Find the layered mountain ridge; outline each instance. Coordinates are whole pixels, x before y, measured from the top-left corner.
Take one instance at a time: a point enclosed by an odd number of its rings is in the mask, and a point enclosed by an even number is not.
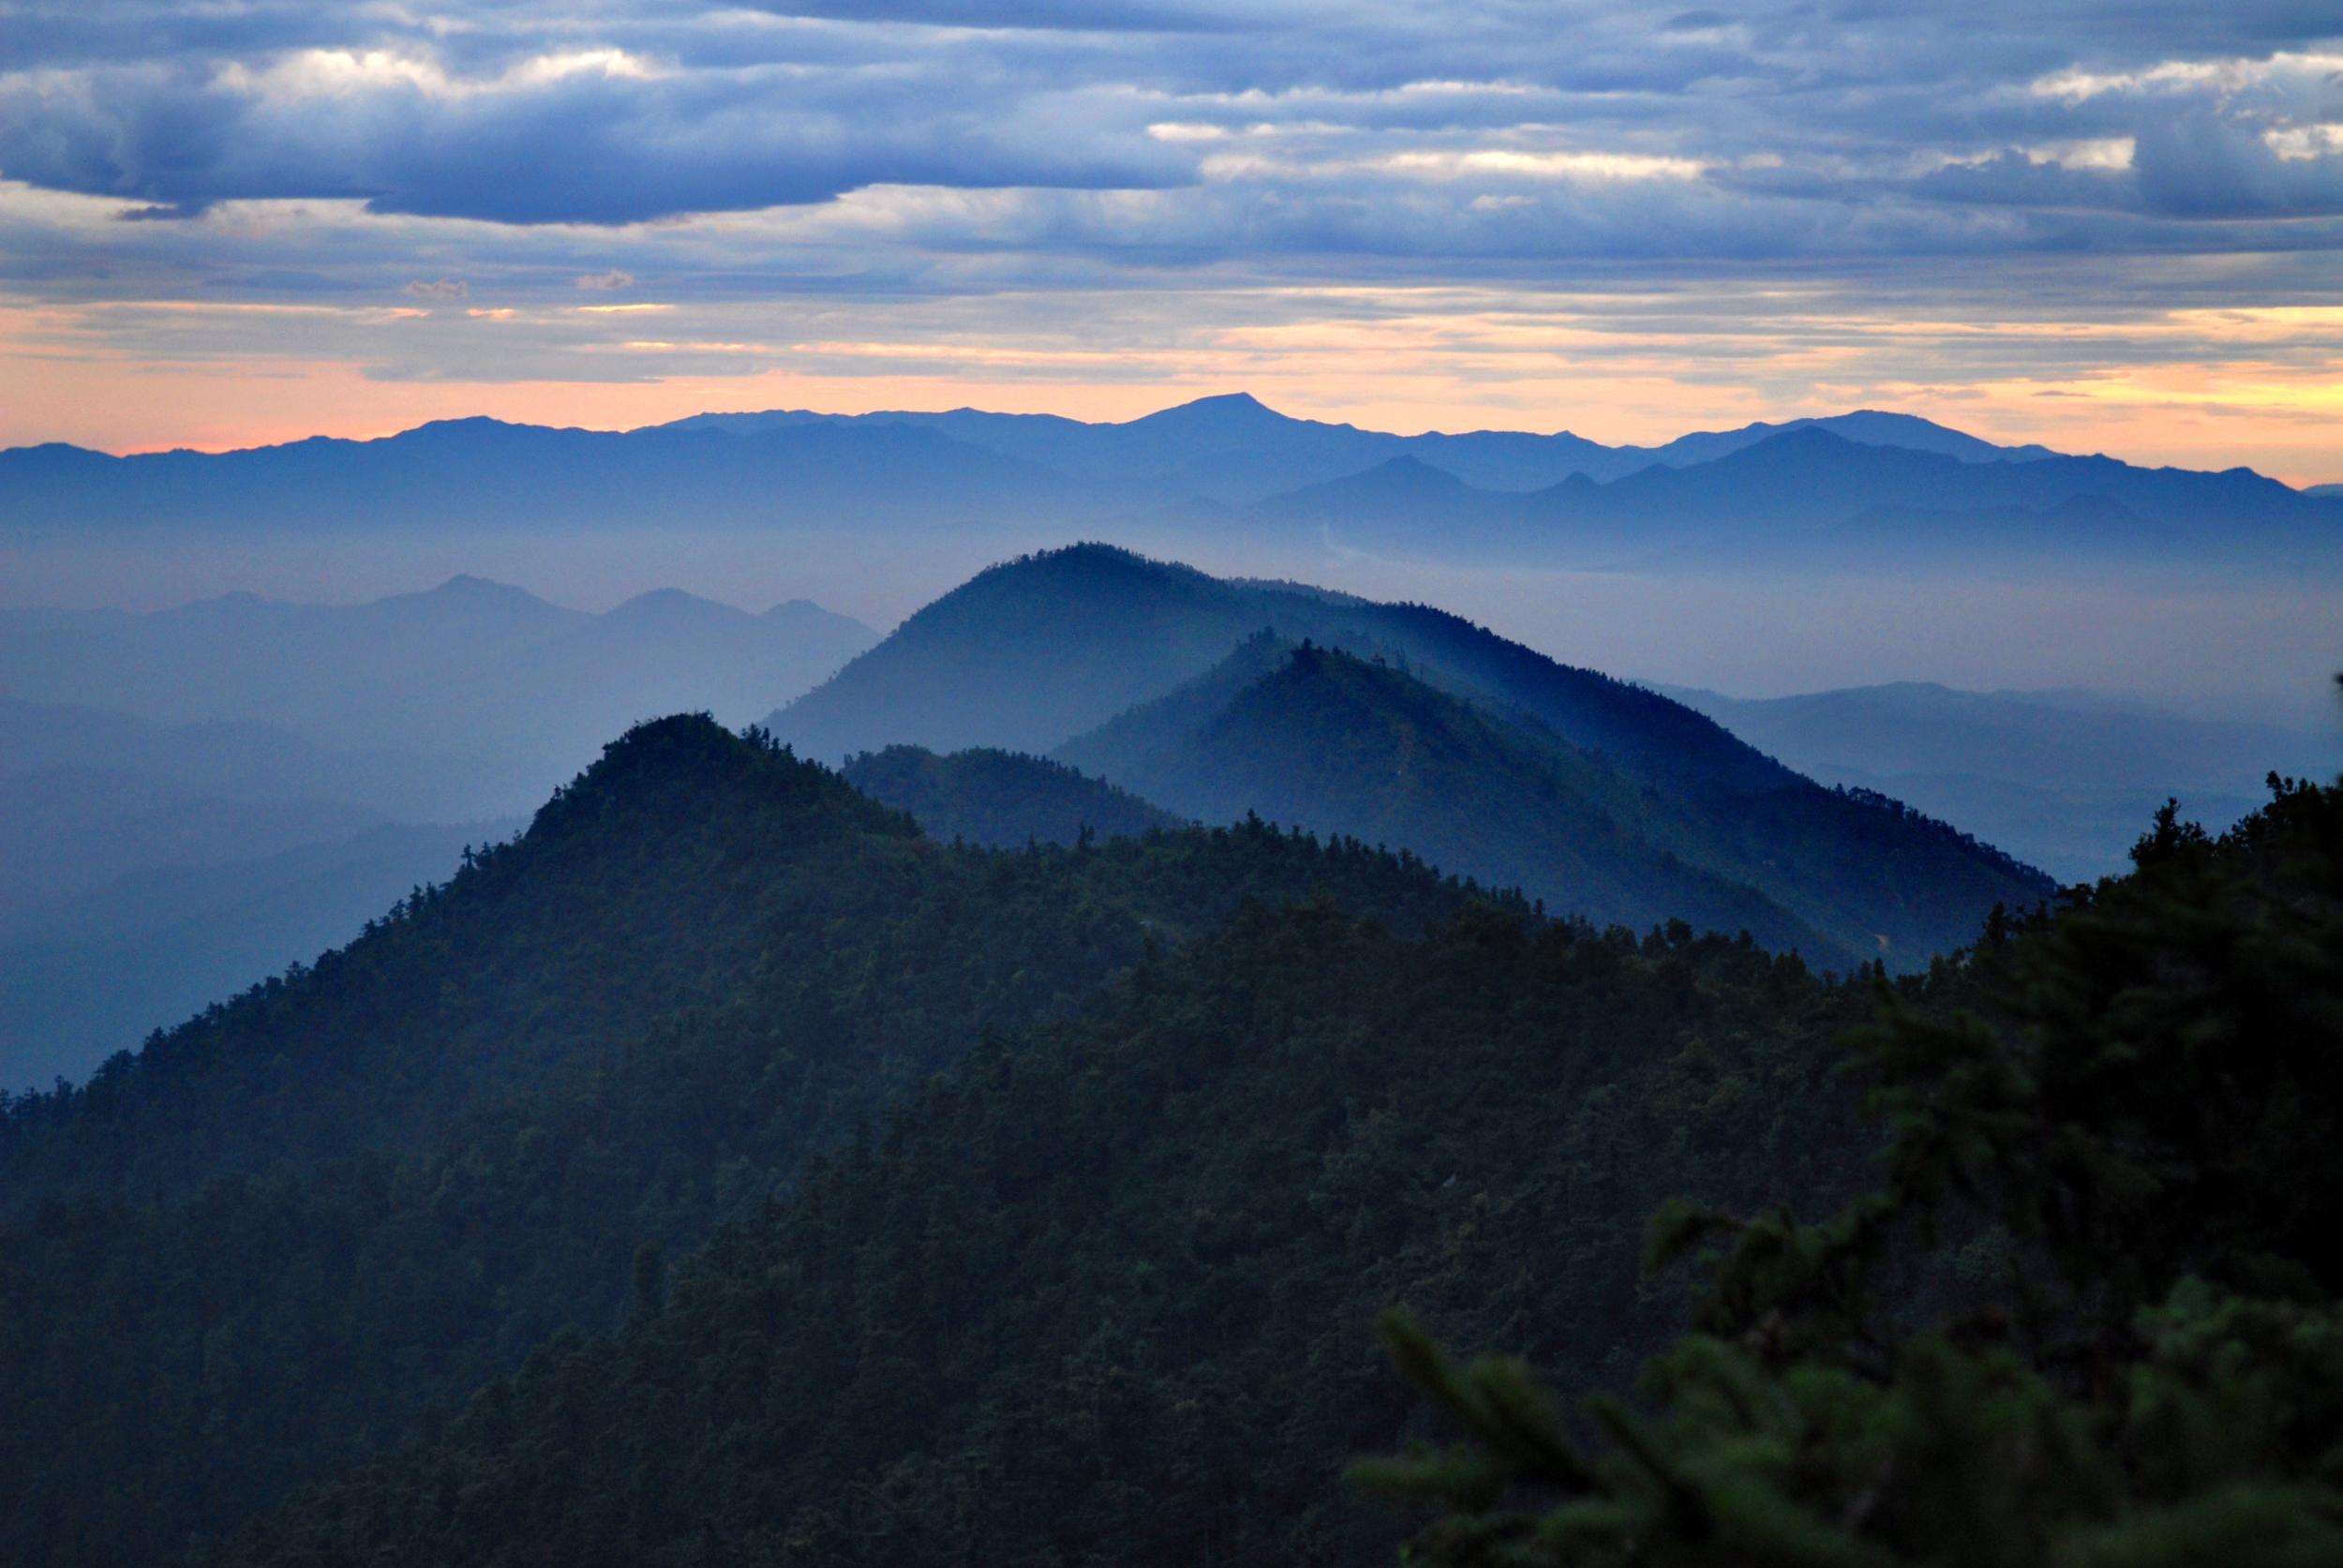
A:
[[[977,411],[709,414],[626,432],[547,428],[484,419],[445,421],[368,441],[323,438],[220,454],[174,452],[119,457],[53,445],[0,451],[0,488],[13,538],[65,545],[119,530],[229,535],[296,526],[336,536],[355,532],[789,531],[847,536],[946,528],[1012,540],[1067,527],[1108,525],[1169,544],[1270,538],[1442,560],[1514,560],[1562,567],[1864,564],[1953,568],[2022,560],[2266,568],[2337,565],[2343,503],[2239,470],[2209,474],[1995,443],[1915,416],[1874,411],[1695,433],[1655,447],[1610,447],[1569,434],[1484,431],[1403,436],[1284,415],[1233,393],[1117,424]]]
[[[1420,862],[1251,827],[1185,829],[1007,853],[940,844],[825,769],[694,716],[640,725],[546,804],[519,839],[471,855],[451,881],[403,900],[351,944],[220,1003],[71,1089],[0,1101],[0,1558],[59,1563],[166,1563],[299,1484],[395,1442],[567,1326],[607,1327],[624,1311],[641,1247],[684,1250],[793,1184],[806,1157],[838,1146],[984,1039],[1067,1015],[1156,948],[1208,933],[1250,899],[1273,907],[1328,898],[1395,933],[1425,933],[1471,903],[1508,922],[1529,918],[1519,902],[1470,894]]]
[[[1290,585],[1234,582],[1103,545],[1082,545],[1026,558],[985,573],[920,611],[834,678],[766,721],[780,739],[826,760],[903,743],[945,754],[979,746],[1053,754],[1171,810],[1211,820],[1249,809],[1297,826],[1412,848],[1450,869],[1531,889],[1560,910],[1639,924],[1675,915],[1732,930],[1744,924],[1836,966],[1877,956],[1907,967],[1967,940],[1993,904],[2028,905],[2051,891],[2048,878],[1888,800],[1820,788],[1692,709],[1649,690],[1560,664],[1440,610],[1326,596]],[[1336,652],[1299,657],[1284,646],[1306,642]]]

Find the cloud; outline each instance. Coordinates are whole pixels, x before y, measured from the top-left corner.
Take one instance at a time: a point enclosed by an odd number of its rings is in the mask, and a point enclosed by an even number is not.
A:
[[[229,200],[358,197],[377,211],[510,222],[628,223],[684,214],[818,202],[874,183],[908,183],[975,188],[1007,186],[1145,187],[1183,178],[1185,160],[1143,136],[1114,133],[1116,105],[1044,93],[1000,103],[977,116],[915,76],[810,81],[782,71],[684,72],[661,69],[618,49],[530,54],[489,75],[461,76],[425,53],[306,50],[251,67],[234,62],[207,72],[160,63],[0,78],[0,171],[52,188],[129,197],[190,212]],[[1084,119],[1106,122],[1095,137],[1065,134]]]
[[[2182,218],[2221,220],[2256,217],[2322,217],[2343,214],[2343,153],[2305,136],[2294,157],[2282,154],[2265,127],[2213,110],[2162,118],[2141,131],[2136,158],[2142,198],[2152,211]]]
[[[1063,341],[1074,317],[1130,335],[1108,358],[1278,311],[1315,323],[1340,290],[1502,296],[1658,302],[1591,346],[1699,339],[1720,376],[1754,364],[1886,363],[1879,335],[1840,342],[1833,320],[1947,322],[1944,333],[1896,337],[1897,381],[1943,386],[1958,376],[2043,374],[2062,353],[2161,362],[2175,339],[2121,335],[2163,306],[2233,311],[2330,298],[2343,211],[2343,22],[2292,0],[2192,7],[2027,0],[1757,0],[1727,11],[1622,0],[1522,7],[1495,0],[438,0],[430,7],[272,0],[17,0],[0,18],[0,306],[34,311],[61,343],[128,356],[332,353],[374,377],[652,378],[679,364],[727,376],[813,342],[931,342],[948,318],[999,363],[1067,367],[1100,346]],[[1762,351],[1722,331],[1703,298],[1743,313],[1785,291],[1829,302]],[[277,336],[127,307],[140,302],[311,306],[347,315],[279,317]],[[635,278],[656,279],[659,321],[581,307],[580,293],[630,299]],[[406,321],[365,314],[386,303],[480,302]],[[2031,336],[2007,330],[2040,316],[2076,330]]]

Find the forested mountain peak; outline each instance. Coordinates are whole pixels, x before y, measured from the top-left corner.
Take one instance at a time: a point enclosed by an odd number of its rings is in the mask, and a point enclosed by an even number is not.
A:
[[[653,1291],[612,1338],[557,1343],[418,1446],[305,1498],[239,1536],[232,1563],[485,1561],[589,1568],[694,1558],[699,1539],[740,1563],[1363,1563],[1393,1548],[1401,1521],[1346,1498],[1328,1457],[1398,1440],[1410,1410],[1365,1342],[1372,1313],[1399,1293],[1456,1336],[1511,1335],[1579,1379],[1617,1381],[1669,1321],[1634,1277],[1640,1210],[1684,1184],[1725,1201],[1788,1178],[1833,1193],[1862,1162],[1829,1079],[1828,1039],[1868,998],[1748,945],[1680,932],[1645,939],[1468,912],[1412,941],[1321,903],[1243,912],[1222,931],[1142,966],[1078,1015],[985,1049],[919,1090],[880,1138],[855,1144]]]
[[[979,604],[1002,590],[1022,593],[1073,588],[1108,592],[1123,588],[1209,592],[1223,586],[1218,579],[1184,563],[1157,560],[1123,546],[1093,540],[1025,555],[985,570],[914,616],[907,625],[933,612],[940,615]]]
[[[1083,796],[1072,843],[999,851],[941,844],[816,764],[689,714],[636,725],[553,799],[516,840],[472,852],[448,885],[417,889],[354,941],[218,1005],[70,1088],[0,1102],[0,1561],[160,1565],[299,1482],[380,1452],[567,1326],[607,1327],[623,1313],[642,1247],[684,1248],[791,1185],[808,1153],[836,1146],[982,1040],[1074,1012],[1113,978],[1212,931],[1239,911],[1325,900],[1397,933],[1423,933],[1471,904],[1513,924],[1530,921],[1519,900],[1473,894],[1420,860],[1248,824],[1158,831],[1146,806],[1030,758],[943,759],[948,793],[1008,804],[1039,773]],[[1082,837],[1101,799],[1142,818],[1142,837]]]
[[[912,615],[887,638],[769,721],[777,734],[827,761],[902,742],[948,753],[984,745],[1039,753],[1206,667],[1227,650],[1246,615],[1247,592],[1187,566],[1157,561],[1113,545],[1083,544],[1020,558],[986,570]]]
[[[1749,915],[1749,926],[1785,940],[1799,922],[1845,949],[1914,965],[1965,940],[1993,903],[2028,904],[2052,891],[2047,878],[1878,796],[1833,794],[1739,739],[1709,717],[1647,688],[1566,665],[1432,605],[1364,602],[1282,586],[1227,580],[1094,544],[1026,557],[989,570],[921,611],[831,680],[769,720],[776,733],[825,760],[904,742],[943,753],[987,746],[1053,754],[1172,810],[1215,821],[1273,784],[1269,778],[1211,781],[1212,761],[1189,744],[1193,728],[1267,668],[1277,646],[1306,641],[1406,668],[1412,679],[1508,728],[1509,744],[1585,774],[1576,794],[1613,802],[1569,823],[1640,821],[1632,833],[1697,874],[1761,892],[1796,920]],[[1332,793],[1279,794],[1297,823],[1410,847],[1448,868],[1550,892],[1556,885],[1532,864],[1457,858],[1353,814],[1401,774],[1403,757],[1378,748],[1303,749],[1306,767]],[[1641,920],[1648,912],[1721,923],[1729,905],[1706,896],[1674,910],[1641,895],[1560,906]],[[1506,816],[1505,785],[1459,769],[1441,809]],[[1231,748],[1224,755],[1265,757],[1324,722],[1300,701],[1282,708],[1283,741]],[[1340,784],[1323,774],[1329,755],[1376,769]],[[1503,774],[1526,789],[1535,768]],[[1337,815],[1301,810],[1345,799]]]
[[[742,792],[766,806],[833,816],[862,830],[901,833],[914,830],[900,815],[876,806],[832,771],[769,742],[760,732],[736,736],[702,712],[669,716],[637,724],[616,740],[574,783],[560,789],[539,814],[523,844],[545,831],[567,832],[617,813],[669,810],[683,799],[710,789]]]

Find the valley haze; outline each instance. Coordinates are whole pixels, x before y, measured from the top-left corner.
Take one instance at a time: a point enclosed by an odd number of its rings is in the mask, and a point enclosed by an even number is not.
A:
[[[1233,575],[1292,575],[1380,597],[1427,597],[1577,662],[1659,681],[1764,697],[1889,678],[1984,688],[2087,686],[2183,706],[2314,724],[2343,560],[2343,502],[2238,470],[2204,474],[1997,444],[1913,417],[1873,411],[1694,434],[1648,449],[1506,431],[1406,437],[1287,416],[1233,393],[1116,424],[986,412],[706,415],[627,433],[449,421],[371,441],[316,441],[216,455],[180,452],[123,458],[56,445],[0,452],[8,603],[160,608],[203,591],[251,590],[309,600],[398,591],[466,572],[519,583],[560,601],[610,604],[662,587],[724,598],[806,596],[885,626],[1007,553],[1100,537]]]

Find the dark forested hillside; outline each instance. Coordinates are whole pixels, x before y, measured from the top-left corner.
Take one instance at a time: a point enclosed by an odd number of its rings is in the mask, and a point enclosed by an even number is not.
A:
[[[1843,1254],[1871,1270],[1864,1189],[1883,1136],[1858,1117],[1846,1039],[1889,993],[1892,1050],[1864,1055],[1918,1191],[1960,1188],[1955,1162],[2003,1145],[2082,1195],[2006,1223],[2058,1253],[2075,1239],[2293,1298],[2335,1271],[2306,1242],[2325,1200],[2336,812],[2314,791],[2218,846],[2167,821],[2142,850],[2142,877],[1984,931],[1979,957],[1900,979],[1822,978],[1798,958],[1675,922],[1647,934],[1542,918],[1521,899],[1475,893],[1419,860],[1246,822],[995,850],[948,844],[767,738],[682,717],[642,726],[447,887],[419,891],[350,947],[213,1009],[74,1090],[8,1101],[0,1135],[0,1560],[55,1565],[489,1563],[1344,1563],[1373,1561],[1414,1527],[1347,1488],[1343,1464],[1434,1429],[1374,1348],[1369,1323],[1398,1300],[1445,1340],[1516,1348],[1563,1388],[1621,1388],[1685,1323],[1684,1280],[1642,1274],[1644,1217],[1670,1197],[1772,1217],[1742,1233],[1742,1291],[1787,1291],[1783,1314],[1833,1302]],[[1382,733],[1408,767],[1523,768],[1501,721],[1386,664],[1258,640],[1201,733],[1226,745],[1284,743],[1247,726],[1298,694],[1309,718],[1293,768]],[[1916,1296],[1909,1253],[1883,1287],[1921,1305],[1972,1290],[2019,1255],[1988,1217],[1959,1211]],[[947,802],[1091,783],[1033,759],[899,757]],[[1514,1477],[1504,1469],[1417,1472],[1415,1486],[1469,1512]],[[2034,1136],[2105,1115],[2107,1145]],[[2293,1187],[2262,1180],[2246,1150],[2305,1173]],[[2173,1070],[2126,1076],[2135,1038]],[[1858,1220],[1787,1232],[1852,1200]],[[1938,1063],[1972,1062],[1929,1098]]]
[[[2343,1561],[2343,1257],[2333,1217],[2343,1189],[2343,788],[2273,779],[2266,807],[2218,838],[2164,810],[2134,850],[2134,873],[2077,892],[2056,913],[1993,925],[1968,965],[1970,1008],[1953,1019],[1894,1008],[1848,1043],[1891,1146],[1873,1188],[1822,1219],[1671,1202],[1654,1217],[1650,1255],[1660,1263],[1697,1252],[1704,1275],[1694,1331],[1649,1367],[1636,1409],[1597,1394],[1572,1423],[1515,1359],[1455,1365],[1405,1312],[1382,1325],[1398,1363],[1463,1442],[1363,1465],[1359,1478],[1437,1510],[1409,1561],[1449,1568],[1569,1568],[1589,1563],[1767,1563],[1787,1568],[1967,1564],[2274,1568]],[[1911,1264],[1950,1254],[1948,1292],[1914,1291]]]
[[[1364,1563],[1395,1544],[1404,1526],[1345,1494],[1342,1459],[1410,1429],[1409,1405],[1371,1348],[1370,1320],[1392,1298],[1409,1299],[1452,1334],[1505,1334],[1573,1380],[1618,1384],[1675,1320],[1669,1293],[1637,1282],[1640,1216],[1667,1192],[1828,1202],[1859,1175],[1864,1147],[1828,1079],[1830,1038],[1871,1002],[1750,946],[1682,933],[1643,941],[1482,912],[1411,942],[1321,905],[1248,915],[1182,953],[1144,965],[1082,1015],[992,1047],[923,1094],[884,1135],[843,1151],[800,1191],[645,1293],[633,1322],[613,1340],[557,1343],[425,1444],[306,1498],[240,1537],[231,1562],[769,1563]]]
[[[1126,837],[1182,825],[1183,819],[1126,790],[1054,761],[994,749],[976,749],[942,756],[917,747],[897,746],[850,758],[841,775],[863,794],[912,815],[933,838],[1009,849],[1037,842],[1076,846],[1085,835]]]
[[[1559,663],[1456,617],[1424,605],[1377,604],[1287,585],[1226,581],[1097,545],[1034,556],[989,571],[924,609],[829,681],[774,716],[775,732],[814,755],[830,756],[902,743],[945,750],[984,744],[1046,752],[1073,742],[1062,758],[1149,797],[1149,780],[1116,772],[1135,758],[1104,743],[1120,715],[1167,697],[1199,719],[1235,694],[1276,641],[1311,641],[1365,659],[1381,658],[1436,690],[1613,776],[1606,794],[1672,821],[1662,844],[1702,877],[1749,887],[1830,941],[1907,968],[1964,942],[1995,903],[2031,904],[2052,890],[2042,875],[1883,797],[1825,789],[1735,738],[1711,719],[1648,689]],[[1496,784],[1461,780],[1452,810],[1519,816],[1530,809]],[[1689,887],[1675,874],[1634,889],[1642,908],[1667,909]],[[1536,864],[1492,863],[1486,873],[1506,885],[1540,881]],[[1393,777],[1364,773],[1343,786],[1360,799],[1389,794]],[[1387,766],[1388,754],[1353,751],[1362,768]],[[1157,804],[1195,813],[1210,802],[1157,799]],[[1560,902],[1560,910],[1626,908]],[[1388,841],[1433,856],[1432,844]]]
[[[10,1101],[0,1137],[0,1561],[113,1565],[166,1561],[301,1481],[369,1455],[569,1325],[604,1326],[624,1307],[640,1247],[678,1254],[790,1180],[806,1151],[837,1142],[987,1036],[1066,1014],[1151,949],[1207,931],[1249,898],[1283,904],[1319,893],[1407,932],[1447,918],[1465,895],[1424,864],[1248,826],[1005,854],[939,845],[825,769],[695,718],[637,728],[547,805],[520,840],[482,852],[446,887],[419,891],[349,947],[217,1007],[100,1070],[84,1088]]]

